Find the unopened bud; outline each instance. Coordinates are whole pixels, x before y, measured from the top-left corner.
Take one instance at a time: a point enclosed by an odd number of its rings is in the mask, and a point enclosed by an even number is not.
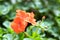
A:
[[[47,17],[43,16],[42,19],[45,19]]]

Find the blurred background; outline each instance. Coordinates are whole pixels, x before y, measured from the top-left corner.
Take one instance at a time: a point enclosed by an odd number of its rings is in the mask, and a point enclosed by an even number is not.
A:
[[[42,20],[42,17],[45,16],[46,16],[45,20],[41,23],[43,24],[39,24],[41,25],[43,26],[41,27],[46,26],[48,27],[47,31],[41,32],[41,36],[44,36],[40,38],[43,38],[43,40],[60,40],[60,0],[0,0],[0,40],[22,40],[22,39],[27,40],[31,40],[29,39],[23,39],[26,38],[21,35],[20,36],[20,37],[16,34],[14,34],[10,28],[10,22],[14,19],[16,12],[17,9],[24,10],[28,12],[34,12],[35,16],[35,18],[37,21]],[[39,40],[41,39],[37,39],[35,40]],[[21,39],[17,39],[19,38],[21,38]],[[30,30],[30,32],[31,32],[31,31]]]

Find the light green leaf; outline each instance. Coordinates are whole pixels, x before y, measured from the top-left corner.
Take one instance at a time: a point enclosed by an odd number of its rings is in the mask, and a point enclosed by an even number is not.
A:
[[[25,38],[22,40],[33,40],[35,39],[29,38]]]
[[[9,28],[10,26],[10,22],[8,21],[4,21],[3,24],[6,28]]]
[[[3,36],[3,40],[13,40],[13,38],[11,34],[6,34]]]
[[[55,10],[53,11],[55,15],[55,16],[60,17],[60,10]]]
[[[6,15],[12,8],[12,7],[9,3],[5,2],[5,3],[1,5],[0,3],[0,15]]]

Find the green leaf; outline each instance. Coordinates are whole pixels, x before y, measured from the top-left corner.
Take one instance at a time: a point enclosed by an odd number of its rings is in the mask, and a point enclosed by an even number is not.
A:
[[[1,40],[18,40],[18,36],[15,34],[5,34],[4,36],[3,34],[3,39]]]
[[[4,36],[3,34],[3,39],[1,40],[13,40],[13,38],[11,34],[5,34]]]
[[[60,18],[59,17],[55,17],[55,19],[58,24],[59,27],[60,25]]]
[[[50,40],[55,40],[57,39],[49,38],[47,39]]]
[[[54,25],[54,22],[48,19],[44,21],[41,23],[42,28],[43,27],[47,26],[48,27]]]
[[[15,18],[16,12],[10,12],[7,16],[8,19],[11,20]]]
[[[33,26],[31,26],[29,27],[28,27],[27,27],[26,31],[30,36],[32,33],[31,29],[32,30],[33,29],[29,28],[31,27]]]
[[[3,24],[6,28],[9,28],[10,26],[10,22],[8,21],[4,21]]]
[[[42,38],[38,36],[39,37],[34,38],[34,40],[42,40]]]
[[[16,4],[16,0],[10,0],[12,4]]]
[[[4,1],[2,0],[0,0],[0,1]]]
[[[25,38],[22,40],[33,40],[35,39],[29,38]]]
[[[54,12],[55,16],[60,17],[60,10],[54,10]]]
[[[10,25],[10,22],[6,20],[7,21],[3,22],[3,24],[7,29],[9,33],[14,33],[14,32]]]
[[[40,0],[34,0],[34,2],[35,8],[39,8],[37,9],[42,8],[42,5]]]
[[[0,15],[4,15],[8,14],[8,13],[12,8],[12,7],[9,3],[5,2],[5,3],[1,5],[0,3]]]
[[[4,32],[2,28],[0,28],[0,36],[1,38]]]
[[[21,33],[17,36],[19,36],[19,40],[23,40],[24,36],[24,33]]]

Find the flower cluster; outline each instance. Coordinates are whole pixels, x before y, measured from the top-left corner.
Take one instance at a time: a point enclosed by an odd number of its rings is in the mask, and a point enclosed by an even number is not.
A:
[[[12,28],[17,34],[25,31],[25,29],[29,22],[30,23],[33,25],[37,24],[36,23],[35,21],[37,20],[34,19],[34,15],[32,11],[31,13],[20,10],[16,10],[17,14],[16,12],[16,16],[12,22],[11,25]]]

